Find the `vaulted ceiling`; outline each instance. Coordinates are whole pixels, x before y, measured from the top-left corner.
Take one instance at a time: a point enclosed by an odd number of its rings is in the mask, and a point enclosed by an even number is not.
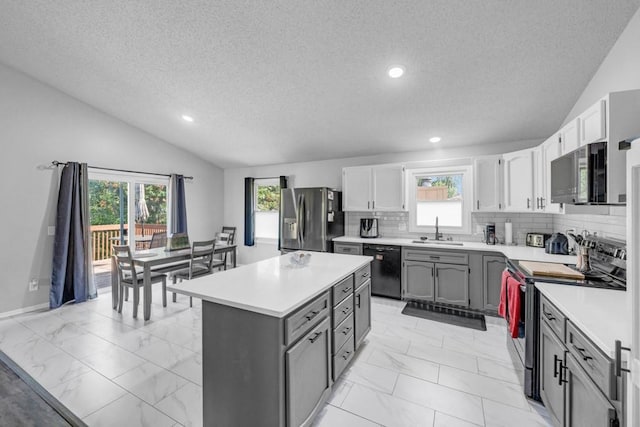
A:
[[[2,0],[1,4],[0,61],[175,145],[195,153],[221,167],[268,164],[430,149],[429,136],[442,136],[441,146],[460,146],[546,138],[557,129],[640,4],[640,0],[511,0],[383,0],[255,1],[237,0],[205,1],[112,0],[106,1]],[[387,69],[399,63],[407,70],[401,79],[389,79]],[[194,123],[184,122],[182,114],[193,116]]]

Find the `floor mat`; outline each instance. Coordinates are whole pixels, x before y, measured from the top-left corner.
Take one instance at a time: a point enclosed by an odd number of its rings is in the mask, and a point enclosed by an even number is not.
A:
[[[487,330],[484,315],[477,313],[461,309],[427,303],[423,303],[411,301],[410,300],[402,311],[402,314],[418,317],[425,319],[474,329],[483,331]]]
[[[0,353],[0,426],[42,426],[67,427],[73,425],[86,425],[73,416],[66,419],[57,411],[39,394],[16,373],[5,355]]]

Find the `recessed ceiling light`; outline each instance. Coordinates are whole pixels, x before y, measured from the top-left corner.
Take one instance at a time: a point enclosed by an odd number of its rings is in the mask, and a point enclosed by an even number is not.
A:
[[[192,122],[194,121],[193,117],[192,117],[188,115],[182,115],[182,119],[188,122]]]
[[[402,66],[397,65],[390,68],[389,67],[388,73],[389,77],[394,78],[398,78],[402,76],[405,72],[405,68]]]
[[[437,143],[441,141],[441,138],[436,136],[434,137],[432,137],[428,140],[432,143]]]

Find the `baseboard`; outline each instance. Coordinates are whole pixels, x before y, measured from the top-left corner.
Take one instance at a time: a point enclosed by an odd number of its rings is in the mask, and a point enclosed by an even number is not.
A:
[[[47,302],[45,303],[44,303],[32,306],[6,312],[0,313],[0,319],[6,318],[26,313],[41,310],[47,308],[49,308],[49,303]]]

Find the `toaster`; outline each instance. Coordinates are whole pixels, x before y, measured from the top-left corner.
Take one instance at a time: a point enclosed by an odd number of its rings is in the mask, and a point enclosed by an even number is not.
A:
[[[546,241],[551,237],[551,234],[545,233],[526,233],[526,246],[536,247],[541,248],[545,248]]]

